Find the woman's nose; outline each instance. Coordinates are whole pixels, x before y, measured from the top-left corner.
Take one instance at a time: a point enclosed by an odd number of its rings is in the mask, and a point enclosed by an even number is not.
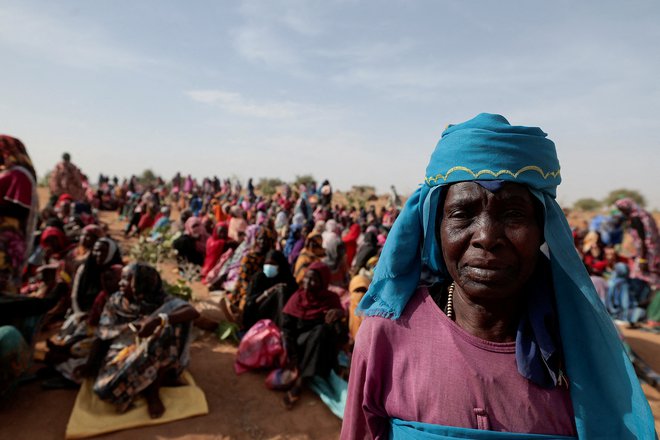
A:
[[[473,223],[474,230],[472,235],[471,244],[472,246],[489,251],[495,250],[499,245],[503,244],[505,237],[504,224],[496,218],[487,214],[483,214],[478,220]]]

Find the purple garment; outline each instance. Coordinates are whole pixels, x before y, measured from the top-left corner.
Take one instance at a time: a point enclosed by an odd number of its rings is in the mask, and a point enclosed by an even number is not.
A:
[[[515,343],[497,343],[483,340],[471,335],[445,316],[424,288],[420,288],[411,299],[400,318],[396,321],[379,317],[367,317],[360,328],[353,356],[347,401],[341,439],[387,438],[390,417],[432,424],[498,431],[576,436],[573,411],[569,391],[564,388],[542,388],[520,375],[516,366]]]
[[[606,279],[600,276],[592,275],[590,277],[592,281],[600,299],[605,304],[609,288],[608,283]]]
[[[297,241],[294,245],[289,255],[288,260],[289,263],[292,268],[294,267],[295,263],[301,252],[303,248],[305,243],[305,239],[303,238]]]

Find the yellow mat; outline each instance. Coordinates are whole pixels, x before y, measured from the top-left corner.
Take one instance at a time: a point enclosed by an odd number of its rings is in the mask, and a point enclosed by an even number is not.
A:
[[[208,405],[204,393],[195,383],[189,372],[185,371],[180,378],[189,385],[177,387],[163,387],[160,391],[160,396],[166,410],[163,416],[157,419],[151,419],[147,411],[146,402],[143,398],[136,400],[134,407],[125,413],[119,415],[113,405],[102,401],[98,397],[92,390],[92,380],[86,380],[80,388],[66,431],[66,439],[79,439],[137,427],[161,424],[196,416],[208,414]]]

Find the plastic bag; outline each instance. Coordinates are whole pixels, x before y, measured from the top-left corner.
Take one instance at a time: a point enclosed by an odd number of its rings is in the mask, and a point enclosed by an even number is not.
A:
[[[275,368],[286,363],[287,356],[282,342],[280,330],[272,320],[265,319],[259,321],[253,325],[240,342],[234,366],[235,372],[240,375],[246,371],[251,370]]]

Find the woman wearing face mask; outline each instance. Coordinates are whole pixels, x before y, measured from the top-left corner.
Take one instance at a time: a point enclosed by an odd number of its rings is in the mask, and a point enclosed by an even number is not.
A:
[[[264,263],[266,255],[274,246],[276,237],[275,232],[265,225],[260,226],[256,234],[256,238],[251,251],[242,258],[240,264],[240,273],[235,288],[235,300],[242,310],[246,299],[248,285],[253,276],[260,271]]]
[[[290,267],[284,255],[280,251],[272,250],[267,254],[263,265],[263,269],[253,276],[247,289],[246,302],[243,314],[243,326],[246,331],[260,319],[272,319],[280,328],[282,323],[282,310],[292,293],[297,290],[298,286],[292,275]]]

